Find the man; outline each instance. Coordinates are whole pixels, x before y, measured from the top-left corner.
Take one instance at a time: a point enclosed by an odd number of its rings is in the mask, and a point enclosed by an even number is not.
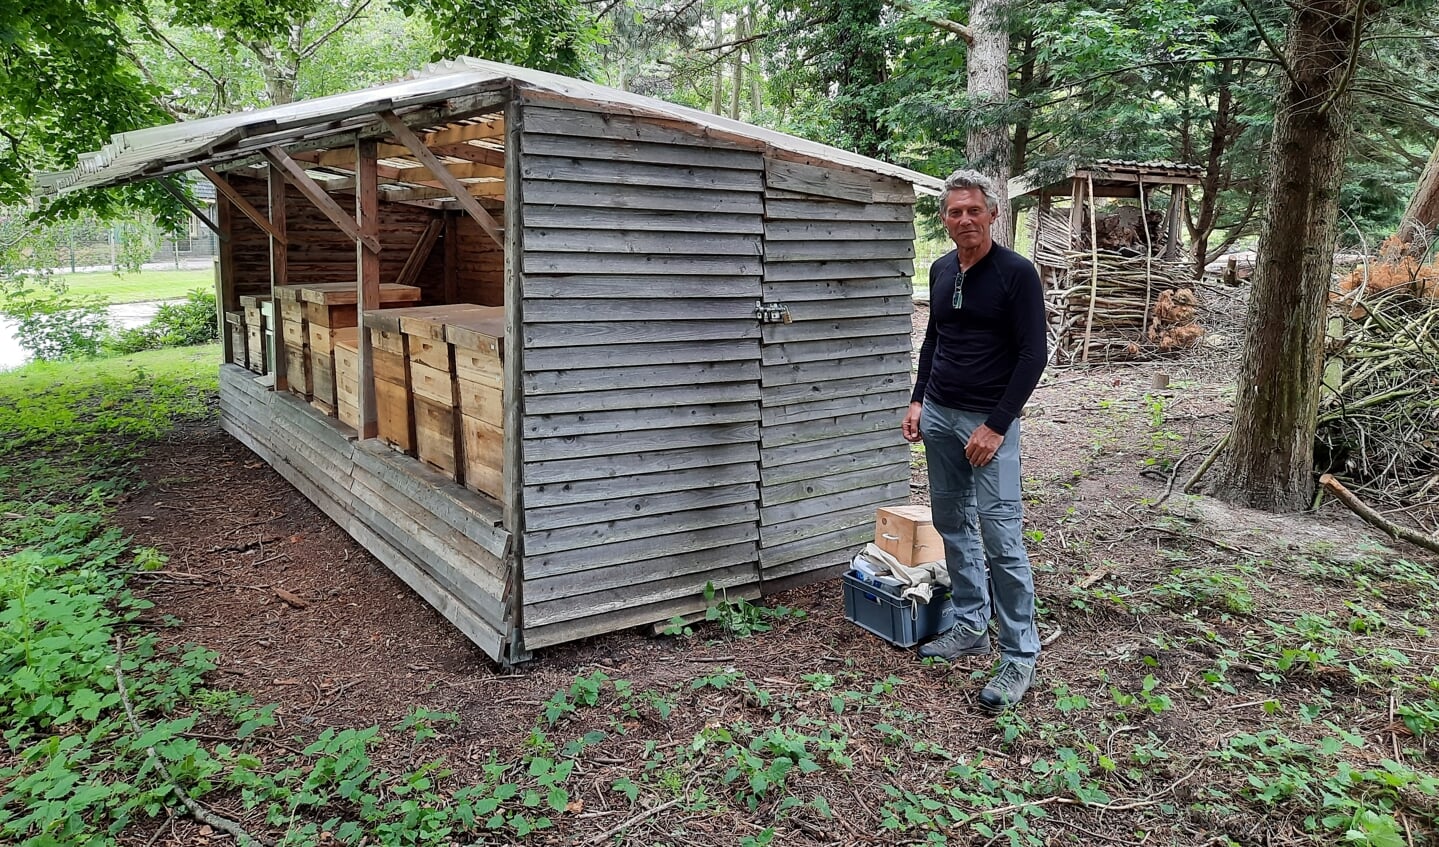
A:
[[[934,525],[943,540],[957,624],[919,651],[921,656],[947,658],[990,653],[991,593],[987,590],[986,558],[998,624],[1001,664],[978,697],[982,708],[998,712],[1017,703],[1032,684],[1040,645],[1036,628],[1033,579],[1022,536],[1019,413],[1038,382],[1047,358],[1046,318],[1041,283],[1031,262],[992,240],[990,230],[999,202],[993,182],[976,171],[958,170],[947,179],[940,201],[941,221],[957,248],[934,262],[930,270],[930,317],[919,360],[917,380],[902,428],[905,440],[925,442]]]

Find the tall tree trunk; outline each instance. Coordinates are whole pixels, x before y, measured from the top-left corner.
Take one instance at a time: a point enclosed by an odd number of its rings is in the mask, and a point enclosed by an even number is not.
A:
[[[1421,260],[1432,245],[1436,228],[1439,228],[1439,143],[1435,149],[1419,179],[1415,192],[1410,198],[1395,236],[1386,243],[1386,252],[1392,253],[1392,261],[1405,255]]]
[[[1031,126],[1028,113],[1016,120],[1011,148],[1010,174],[1023,174],[1027,167],[1027,156]],[[1029,96],[1034,85],[1035,60],[1034,51],[1034,33],[1024,35],[1021,48],[1021,55],[1025,58],[1020,66],[1017,88],[1018,93],[1021,98]],[[1017,211],[1011,207],[1009,217],[1011,240],[1015,238],[1017,225]]]
[[[1011,164],[1011,148],[1007,114],[1009,41],[1006,0],[972,0],[969,25],[973,33],[973,42],[967,53],[967,89],[973,113],[984,116],[970,128],[967,136],[966,155],[970,166],[993,178],[1000,195],[999,210],[992,228],[994,240],[1006,246],[1014,244],[1007,188]]]
[[[1235,106],[1232,89],[1232,60],[1225,59],[1220,65],[1217,100],[1210,128],[1210,137],[1196,218],[1189,222],[1189,229],[1196,259],[1195,278],[1202,277],[1208,259],[1207,250],[1218,216],[1220,193],[1226,187],[1228,168],[1225,158],[1231,136]]]
[[[1233,503],[1275,511],[1296,511],[1308,506],[1314,483],[1313,456],[1325,325],[1344,157],[1350,130],[1347,93],[1351,49],[1358,49],[1362,15],[1356,15],[1356,4],[1367,0],[1298,0],[1289,25],[1285,57],[1292,74],[1283,76],[1277,101],[1267,193],[1267,211],[1261,225],[1231,437],[1219,468],[1215,494]]]

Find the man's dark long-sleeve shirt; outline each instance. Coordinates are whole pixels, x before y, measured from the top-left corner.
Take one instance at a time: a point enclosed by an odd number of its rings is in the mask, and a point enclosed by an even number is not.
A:
[[[911,402],[927,399],[945,407],[987,414],[986,426],[1004,435],[1037,385],[1047,360],[1047,329],[1042,287],[1034,267],[1026,258],[996,243],[965,275],[960,310],[951,307],[959,264],[956,250],[935,261],[930,269],[930,313],[926,335],[920,351],[917,380]]]

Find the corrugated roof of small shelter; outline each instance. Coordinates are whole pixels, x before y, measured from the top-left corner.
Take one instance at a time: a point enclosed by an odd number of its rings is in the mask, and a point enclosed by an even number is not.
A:
[[[683,106],[550,73],[467,57],[432,64],[412,73],[407,79],[358,91],[117,134],[101,150],[85,154],[73,170],[37,174],[37,191],[50,194],[128,183],[209,164],[248,158],[269,146],[290,144],[354,131],[375,120],[376,113],[387,109],[401,115],[443,102],[459,102],[501,92],[511,84],[641,116],[681,121],[720,135],[750,140],[758,146],[903,180],[925,193],[939,193],[943,180],[859,154]]]
[[[1007,185],[1010,199],[1041,192],[1056,196],[1068,196],[1075,177],[1092,179],[1095,186],[1135,185],[1141,178],[1148,185],[1197,184],[1204,173],[1203,166],[1160,160],[1145,161],[1110,159],[1099,159],[1084,163],[1075,163],[1065,174],[1042,185],[1035,184],[1033,173],[1012,177]]]

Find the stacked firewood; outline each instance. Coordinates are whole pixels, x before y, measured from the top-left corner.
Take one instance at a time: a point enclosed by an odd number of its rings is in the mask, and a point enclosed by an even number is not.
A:
[[[1402,287],[1376,291],[1358,290],[1336,300],[1317,435],[1323,461],[1333,473],[1388,514],[1404,513],[1432,534],[1439,526],[1439,300]]]
[[[1193,291],[1194,263],[1186,254],[1175,260],[1166,260],[1145,250],[1117,249],[1080,249],[1072,235],[1066,211],[1032,215],[1035,224],[1034,259],[1041,269],[1050,315],[1051,339],[1057,361],[1130,359],[1192,347],[1205,333],[1198,321],[1200,304]],[[1109,227],[1117,233],[1122,227]]]

